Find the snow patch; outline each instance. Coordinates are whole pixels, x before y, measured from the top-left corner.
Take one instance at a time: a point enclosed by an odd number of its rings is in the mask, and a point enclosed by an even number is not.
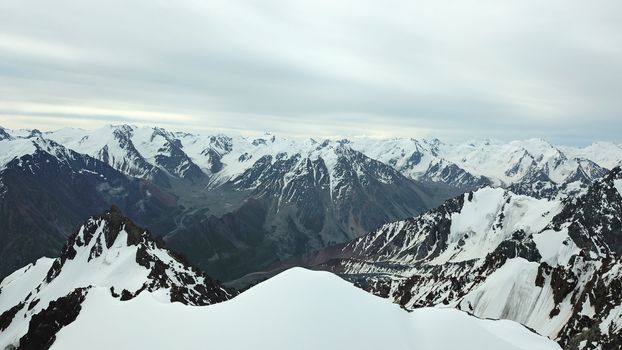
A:
[[[553,266],[558,265],[567,265],[572,255],[578,254],[580,250],[568,235],[568,231],[566,226],[559,231],[547,230],[534,235],[533,239],[539,252],[542,257],[542,261],[546,262]]]
[[[614,179],[614,186],[620,195],[621,197],[622,195],[622,179]]]

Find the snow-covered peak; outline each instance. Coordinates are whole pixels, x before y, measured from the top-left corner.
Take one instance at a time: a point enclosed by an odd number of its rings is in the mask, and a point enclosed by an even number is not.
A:
[[[5,324],[0,325],[0,346],[15,344],[28,330],[28,322],[47,309],[53,304],[79,300],[92,288],[105,290],[110,297],[121,301],[130,300],[140,294],[151,293],[163,302],[178,302],[189,305],[208,305],[229,299],[233,295],[217,283],[181,258],[163,247],[162,243],[151,238],[148,232],[138,227],[120,213],[118,209],[114,207],[101,216],[89,218],[81,228],[70,236],[59,257],[53,260],[44,258],[6,278],[2,283],[1,311],[12,315]]]
[[[0,167],[4,167],[7,163],[16,158],[18,158],[24,155],[34,153],[37,149],[36,145],[32,140],[24,139],[20,139],[16,140],[12,139],[4,139],[0,141]]]
[[[87,295],[78,318],[59,332],[52,349],[78,349],[84,345],[85,336],[103,329],[115,336],[101,338],[88,344],[90,349],[131,348],[168,349],[182,345],[187,349],[199,349],[207,346],[223,349],[379,349],[383,348],[398,349],[445,350],[458,348],[468,350],[492,349],[525,350],[558,350],[557,344],[510,321],[481,320],[456,310],[427,308],[408,313],[398,307],[354,287],[333,274],[294,268],[252,288],[233,299],[220,304],[201,308],[184,307],[162,304],[149,295],[140,296],[129,303],[121,304],[103,291],[95,289]],[[154,332],[153,329],[166,329],[166,332]],[[449,329],[453,336],[446,336]]]
[[[594,255],[606,257],[615,254],[622,255],[622,244],[620,240],[620,227],[622,227],[622,196],[615,185],[622,179],[622,171],[621,167],[615,167],[604,177],[597,181],[579,196],[571,197],[565,200],[563,211],[556,216],[548,227],[557,231],[567,232],[570,237],[583,249]]]
[[[85,131],[78,129],[62,129],[58,131],[47,134],[47,137],[65,145],[70,148],[80,153],[87,154],[110,165],[114,168],[128,175],[139,177],[148,177],[153,174],[153,165],[147,162],[144,157],[136,148],[132,140],[135,128],[128,125],[110,125],[91,131]]]
[[[7,130],[1,127],[0,128],[0,141],[3,140],[11,139],[13,138],[7,131]]]
[[[0,140],[0,168],[4,168],[9,163],[14,160],[21,158],[27,155],[32,155],[38,152],[45,152],[58,159],[60,162],[67,163],[79,156],[78,154],[60,144],[39,135],[27,138],[17,138]]]
[[[150,291],[166,289],[171,301],[180,301],[187,304],[203,305],[221,301],[230,295],[210,279],[191,266],[177,255],[165,249],[160,242],[151,238],[148,232],[138,227],[120,213],[119,209],[114,206],[102,216],[90,218],[74,235],[70,237],[60,256],[54,263],[46,277],[47,283],[73,286],[102,285],[110,288],[125,298],[131,298],[145,290]],[[60,282],[56,279],[67,279],[72,283]],[[102,272],[94,274],[92,269]]]
[[[263,193],[269,192],[286,201],[295,201],[295,192],[301,192],[312,188],[327,189],[330,196],[335,200],[345,198],[353,193],[359,184],[379,183],[384,184],[390,184],[398,181],[404,177],[393,168],[370,158],[359,152],[354,150],[342,141],[325,140],[320,143],[309,140],[298,144],[288,143],[286,148],[280,143],[278,151],[267,146],[259,146],[254,150],[245,153],[244,157],[238,158],[238,164],[235,168],[243,172],[237,176],[224,169],[223,174],[229,174],[230,178],[237,187],[243,189],[255,189]],[[226,163],[232,157],[228,155],[222,159]]]

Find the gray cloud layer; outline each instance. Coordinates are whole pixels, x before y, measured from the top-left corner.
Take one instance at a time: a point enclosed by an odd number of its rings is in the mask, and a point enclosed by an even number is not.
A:
[[[494,0],[353,1],[219,0],[148,1],[144,0],[74,1],[0,0],[0,123],[9,126],[37,126],[45,129],[69,125],[89,127],[105,123],[157,124],[185,130],[206,129],[278,132],[299,135],[435,136],[447,139],[544,137],[558,143],[581,144],[597,139],[620,141],[622,129],[622,5],[619,0],[578,1]]]

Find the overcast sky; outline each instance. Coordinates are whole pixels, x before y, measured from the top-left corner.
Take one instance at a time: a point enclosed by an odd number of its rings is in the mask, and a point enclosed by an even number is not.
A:
[[[283,134],[316,136],[437,137],[451,141],[484,138],[511,139],[542,137],[556,143],[584,145],[594,140],[622,141],[622,0],[514,0],[306,1],[284,0],[249,1],[225,0],[105,0],[0,0],[0,126],[38,128],[45,130],[69,126],[91,128],[106,124],[126,123],[156,125],[178,130],[259,132],[270,131]]]

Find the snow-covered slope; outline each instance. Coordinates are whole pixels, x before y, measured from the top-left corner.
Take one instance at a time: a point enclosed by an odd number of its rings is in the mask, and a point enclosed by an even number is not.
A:
[[[374,232],[346,244],[310,254],[305,265],[338,273],[373,293],[389,298],[410,310],[425,306],[450,306],[470,312],[479,317],[509,319],[519,322],[571,349],[615,348],[622,345],[622,260],[620,256],[622,229],[622,196],[615,186],[622,177],[622,169],[614,168],[606,177],[596,182],[581,196],[568,198],[562,201],[530,198],[500,189],[486,188],[458,197],[418,217],[385,225]]]
[[[195,349],[213,348],[220,349],[407,349],[435,350],[464,349],[537,350],[560,349],[555,343],[530,331],[518,324],[510,321],[481,320],[454,309],[422,309],[409,313],[386,301],[359,290],[333,274],[294,268],[252,288],[231,300],[205,307],[191,307],[171,303],[162,298],[161,292],[143,293],[128,302],[113,297],[108,289],[96,286],[87,290],[77,318],[59,331],[51,348],[67,350],[76,349],[170,349],[174,348]],[[104,330],[108,336],[93,337]]]
[[[151,293],[167,303],[178,302],[189,305],[208,305],[229,299],[233,294],[162,246],[158,241],[152,240],[149,234],[136,226],[114,207],[101,216],[90,218],[77,232],[70,237],[58,258],[54,259],[43,258],[10,275],[0,283],[0,348],[17,344],[24,349],[47,348],[54,340],[55,333],[63,326],[73,321],[79,313],[85,297],[92,290],[105,290],[109,297],[121,301],[129,300],[143,293]]]

